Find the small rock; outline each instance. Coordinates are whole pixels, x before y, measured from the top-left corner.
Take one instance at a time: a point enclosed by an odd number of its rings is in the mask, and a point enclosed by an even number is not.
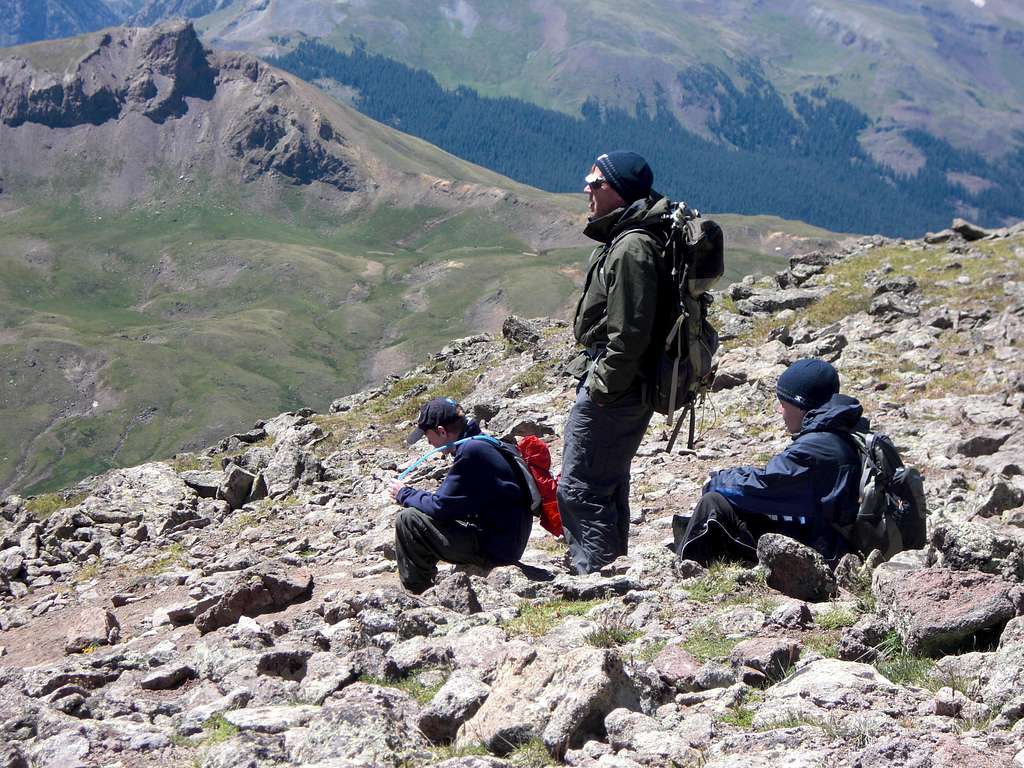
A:
[[[145,690],[169,690],[178,688],[185,682],[197,677],[196,669],[188,665],[179,663],[160,668],[143,678],[139,683],[140,687]]]
[[[114,614],[104,608],[84,608],[67,634],[64,647],[66,654],[79,653],[89,648],[117,643],[120,633],[120,626]]]
[[[655,669],[664,681],[679,690],[686,691],[697,691],[696,678],[701,668],[701,663],[691,654],[677,644],[666,645],[653,662]]]
[[[788,638],[769,638],[759,637],[740,642],[730,654],[730,661],[735,668],[750,668],[756,670],[771,679],[780,680],[800,656],[800,643]]]
[[[439,605],[461,614],[468,615],[479,613],[482,609],[468,574],[457,570],[437,583],[434,588],[434,598]]]
[[[441,687],[421,713],[418,720],[419,730],[434,743],[446,743],[454,739],[461,724],[473,716],[486,699],[490,692],[490,688],[473,675],[462,671],[456,671]]]
[[[813,625],[814,621],[813,616],[807,603],[800,601],[789,601],[781,604],[768,616],[768,622],[776,626],[792,629],[804,629]]]
[[[301,727],[314,718],[320,711],[319,707],[300,705],[298,706],[277,706],[255,707],[228,711],[223,714],[225,720],[242,731],[254,731],[260,733],[282,733],[293,728]]]

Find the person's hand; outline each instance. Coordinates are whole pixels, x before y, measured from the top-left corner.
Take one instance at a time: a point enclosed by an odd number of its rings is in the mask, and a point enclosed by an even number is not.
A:
[[[394,501],[398,502],[398,495],[405,486],[399,479],[390,479],[387,488],[389,494]]]

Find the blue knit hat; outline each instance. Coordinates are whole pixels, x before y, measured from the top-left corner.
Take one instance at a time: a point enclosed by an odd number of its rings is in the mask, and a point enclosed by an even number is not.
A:
[[[814,410],[821,407],[839,392],[840,386],[839,376],[835,368],[829,363],[823,360],[814,358],[807,358],[796,361],[787,368],[779,378],[777,384],[777,396],[779,400],[788,402],[806,411]]]
[[[634,152],[626,151],[613,151],[599,156],[594,163],[611,186],[627,204],[648,197],[653,183],[653,173],[644,158]]]

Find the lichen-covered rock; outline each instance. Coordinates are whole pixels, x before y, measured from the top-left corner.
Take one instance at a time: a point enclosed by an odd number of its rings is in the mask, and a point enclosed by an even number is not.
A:
[[[975,570],[999,575],[1009,579],[1024,581],[1024,533],[1008,528],[999,528],[992,522],[949,521],[936,525],[930,537],[930,542],[935,549],[937,564],[956,570]]]
[[[1019,605],[1024,609],[1024,595],[1019,587],[994,576],[974,571],[954,571],[944,568],[932,568],[909,571],[882,566],[875,570],[873,588],[881,614],[900,636],[907,650],[920,654],[934,654],[957,649],[970,639],[980,634],[998,634],[1009,619],[1017,614]]]
[[[827,564],[818,552],[788,537],[776,534],[765,534],[759,538],[757,546],[758,562],[768,570],[767,584],[790,597],[817,603],[828,599],[836,593],[836,582]]]
[[[454,739],[460,726],[475,714],[486,699],[490,692],[490,687],[470,673],[457,671],[446,681],[419,715],[418,725],[423,734],[432,741],[438,743],[446,743]]]
[[[203,634],[234,623],[242,616],[254,616],[284,608],[296,601],[308,597],[312,590],[313,578],[308,572],[298,570],[290,571],[278,566],[271,565],[253,569],[238,576],[215,604],[195,618],[195,625]]]
[[[483,743],[496,754],[506,754],[517,746],[539,736],[552,755],[562,755],[568,747],[580,745],[587,735],[602,734],[603,719],[611,710],[622,707],[632,710],[641,710],[642,691],[625,670],[620,656],[613,651],[582,647],[561,655],[537,651],[507,659],[494,680],[489,697],[477,713],[460,728],[456,744]]]
[[[396,690],[362,683],[355,683],[325,703],[318,714],[309,722],[307,735],[295,752],[293,759],[303,764],[311,764],[346,761],[356,765],[369,765],[399,768],[411,760],[427,758],[428,743],[416,726],[417,706],[408,696]]]

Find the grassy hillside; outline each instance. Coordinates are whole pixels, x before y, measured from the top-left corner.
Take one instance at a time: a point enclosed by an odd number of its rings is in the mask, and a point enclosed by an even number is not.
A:
[[[199,446],[267,415],[302,406],[324,409],[330,400],[417,361],[452,338],[495,327],[507,313],[566,316],[588,249],[581,236],[580,247],[532,253],[511,230],[479,210],[455,212],[426,208],[378,208],[334,222],[312,208],[289,212],[285,199],[277,215],[250,212],[227,196],[208,195],[115,211],[93,210],[73,200],[57,203],[30,199],[0,214],[0,370],[4,375],[0,400],[0,487],[30,493],[64,486],[88,474]],[[828,233],[777,220],[723,219],[731,239],[730,277],[779,267],[786,253],[774,251],[772,233],[828,237]],[[786,252],[795,245],[792,237],[783,237]]]

